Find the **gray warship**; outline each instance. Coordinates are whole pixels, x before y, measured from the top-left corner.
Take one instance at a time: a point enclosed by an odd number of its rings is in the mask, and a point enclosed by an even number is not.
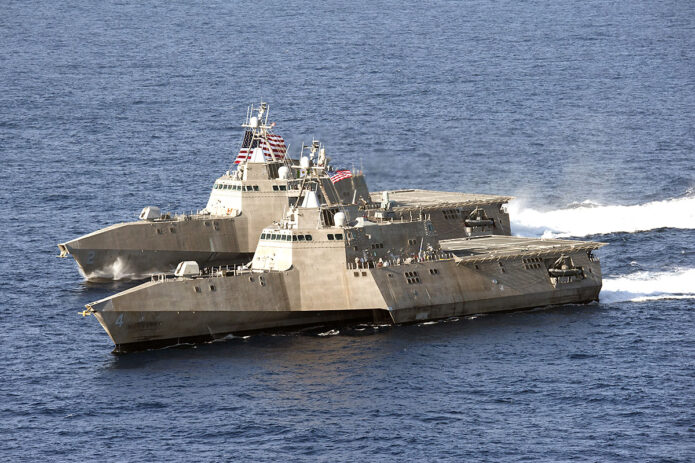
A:
[[[258,246],[249,265],[216,267],[201,270],[197,262],[181,262],[174,276],[159,275],[140,285],[87,305],[83,315],[94,315],[113,341],[116,353],[194,342],[210,341],[229,335],[330,323],[371,322],[401,324],[475,314],[524,309],[554,304],[583,303],[597,300],[602,285],[600,263],[594,253],[603,243],[564,240],[534,239],[492,234],[441,239],[428,213],[405,217],[381,207],[383,213],[367,218],[359,204],[318,204],[319,181],[304,178],[300,186],[298,200],[281,219],[263,228],[257,237]]]
[[[316,180],[318,201],[328,204],[357,204],[365,216],[376,219],[387,214],[399,218],[405,218],[425,212],[430,214],[433,223],[444,237],[474,236],[487,234],[510,235],[510,221],[504,206],[512,197],[419,190],[401,190],[370,193],[362,172],[351,170],[333,170],[323,148],[317,141],[308,148],[308,156],[300,155],[299,162],[289,158],[283,138],[273,132],[274,124],[268,124],[268,104],[262,103],[257,107],[250,107],[242,126],[245,130],[241,147],[235,161],[235,166],[215,181],[205,208],[194,214],[163,214],[160,208],[152,206],[143,208],[138,221],[116,224],[58,245],[61,257],[73,256],[81,273],[89,280],[138,279],[161,273],[171,273],[180,261],[194,261],[207,266],[248,262],[254,254],[261,229],[281,216],[297,202],[302,173],[310,169]]]

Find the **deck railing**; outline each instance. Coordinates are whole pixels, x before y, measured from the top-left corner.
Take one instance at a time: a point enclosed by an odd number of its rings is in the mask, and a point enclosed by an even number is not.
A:
[[[450,260],[454,258],[454,254],[449,252],[440,251],[433,253],[426,253],[419,255],[412,256],[404,258],[388,259],[381,258],[376,260],[372,259],[362,260],[362,259],[358,262],[348,262],[347,265],[348,270],[376,268],[394,266],[405,265],[414,263],[435,262],[439,261]]]
[[[190,278],[207,277],[223,277],[234,276],[251,273],[262,273],[257,270],[253,270],[247,267],[239,265],[233,266],[225,265],[227,266],[208,267],[201,269],[196,275],[185,275]],[[161,282],[169,280],[174,280],[180,277],[170,274],[163,274],[156,274],[151,276],[151,281],[156,282]]]

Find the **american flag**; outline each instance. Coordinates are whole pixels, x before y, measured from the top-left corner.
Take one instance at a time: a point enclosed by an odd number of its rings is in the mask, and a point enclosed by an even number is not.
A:
[[[336,170],[331,176],[330,174],[330,179],[333,184],[337,183],[337,182],[346,178],[351,178],[353,173],[349,170]]]
[[[253,133],[250,131],[246,131],[244,137],[243,143],[238,155],[234,163],[237,164],[251,158],[254,148],[261,147],[266,161],[272,161],[272,154],[274,154],[276,160],[281,160],[285,157],[287,149],[284,140],[280,135],[272,134],[268,134],[265,140],[253,139]]]

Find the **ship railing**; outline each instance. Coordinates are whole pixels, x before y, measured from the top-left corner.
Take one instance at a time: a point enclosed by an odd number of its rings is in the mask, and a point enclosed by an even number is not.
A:
[[[197,275],[188,275],[188,277],[196,278],[215,277],[235,276],[254,272],[254,270],[242,265],[233,265],[235,266],[225,265],[226,266],[208,267],[200,270]],[[151,275],[151,281],[156,282],[163,282],[169,280],[173,280],[179,278],[174,275],[162,273]]]
[[[181,220],[185,221],[190,220],[194,217],[204,215],[203,212],[205,209],[198,209],[194,210],[191,210],[187,212],[179,213],[166,213],[173,217],[177,220]],[[204,214],[207,215],[209,214]]]
[[[154,222],[163,221],[175,220],[178,221],[185,221],[190,220],[194,217],[199,216],[207,216],[211,214],[205,209],[198,209],[196,210],[191,210],[187,212],[176,212],[166,211],[161,213],[160,217],[153,219]]]
[[[201,272],[201,276],[221,277],[234,276],[253,272],[252,270],[246,266],[240,265],[223,265],[225,266],[212,267],[205,269]]]
[[[367,269],[405,265],[415,263],[420,263],[444,261],[454,259],[454,254],[449,252],[439,251],[440,252],[428,253],[424,253],[417,255],[410,256],[402,258],[388,259],[381,258],[375,260],[371,258],[366,260],[361,260],[358,262],[348,262],[346,266],[348,270]]]

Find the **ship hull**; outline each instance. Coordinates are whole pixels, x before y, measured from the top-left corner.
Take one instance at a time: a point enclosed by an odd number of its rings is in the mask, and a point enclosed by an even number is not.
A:
[[[249,237],[247,231],[247,221],[245,217],[226,217],[190,216],[184,220],[140,221],[119,224],[102,229],[71,241],[58,245],[62,256],[72,255],[85,279],[94,281],[105,280],[140,279],[156,273],[171,273],[180,261],[193,260],[204,266],[217,265],[231,265],[247,263],[252,257],[257,236]]]
[[[88,305],[116,346],[116,353],[187,342],[207,341],[228,335],[267,330],[284,330],[309,325],[346,323],[376,320],[393,324],[408,324],[451,317],[520,310],[563,304],[581,304],[598,300],[602,284],[600,264],[588,251],[598,246],[592,243],[533,240],[510,237],[489,237],[468,241],[455,241],[443,243],[453,252],[444,255],[451,257],[384,266],[336,266],[320,275],[311,272],[311,284],[301,284],[308,275],[294,268],[286,271],[264,272],[243,271],[234,275],[202,278],[168,278],[152,281]],[[547,270],[561,256],[569,256],[580,271],[580,275],[555,278]],[[474,244],[495,252],[471,255],[466,247]],[[512,245],[519,249],[502,257],[504,249]]]
[[[253,257],[252,253],[173,250],[150,250],[146,249],[136,250],[86,248],[88,249],[73,249],[69,251],[76,261],[79,271],[88,281],[133,280],[144,279],[156,274],[165,273],[173,273],[179,262],[186,261],[197,261],[202,266],[239,265],[248,263]]]
[[[341,325],[360,322],[384,322],[392,324],[405,324],[472,315],[525,310],[563,304],[585,304],[598,300],[601,284],[582,287],[523,294],[523,296],[497,297],[481,300],[443,304],[417,306],[392,310],[385,308],[347,310],[299,311],[265,311],[259,310],[237,311],[222,310],[216,311],[122,311],[95,312],[95,316],[115,344],[114,353],[125,353],[172,346],[181,344],[209,342],[232,335],[243,335],[261,332],[289,330],[318,325]]]
[[[168,310],[155,312],[145,311],[107,312],[94,314],[115,344],[114,353],[125,353],[150,349],[167,347],[181,344],[209,342],[232,335],[242,335],[267,331],[290,330],[306,327],[331,325],[355,322],[370,322],[376,319],[372,310],[324,311],[264,311],[260,310],[246,311],[211,311],[197,312]]]
[[[500,312],[509,312],[557,305],[572,304],[584,304],[597,301],[601,286],[594,285],[586,287],[526,294],[522,296],[499,297],[483,300],[456,303],[414,307],[396,310],[390,312],[393,323],[398,324],[414,323],[423,321]]]

